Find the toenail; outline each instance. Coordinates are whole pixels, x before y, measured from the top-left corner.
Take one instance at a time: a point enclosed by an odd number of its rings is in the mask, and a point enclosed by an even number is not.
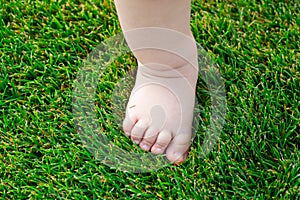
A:
[[[158,154],[162,154],[163,152],[164,151],[160,148],[155,148],[154,151],[154,153]]]
[[[177,152],[175,153],[174,153],[176,160],[182,160],[183,156],[183,154],[178,152]]]
[[[129,136],[130,136],[130,133],[129,132],[125,132],[126,135]]]
[[[150,148],[148,145],[144,144],[140,146],[142,147],[141,148],[144,150],[148,151]]]

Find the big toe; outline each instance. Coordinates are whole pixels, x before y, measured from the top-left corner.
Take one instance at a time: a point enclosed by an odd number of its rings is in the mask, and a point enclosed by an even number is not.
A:
[[[189,134],[182,134],[178,135],[173,138],[166,151],[166,156],[169,161],[173,163],[181,163],[185,161],[188,153],[189,148],[191,144],[191,138]]]

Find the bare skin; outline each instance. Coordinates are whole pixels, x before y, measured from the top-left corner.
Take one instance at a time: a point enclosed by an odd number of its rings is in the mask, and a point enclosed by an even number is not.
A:
[[[191,143],[192,131],[193,111],[195,99],[195,90],[198,74],[197,54],[196,45],[190,30],[190,0],[115,0],[116,6],[122,29],[128,44],[139,63],[135,86],[131,94],[126,111],[126,116],[123,123],[123,128],[125,133],[129,137],[144,150],[149,151],[155,154],[161,154],[165,153],[170,162],[180,163],[185,161]],[[172,31],[163,31],[159,34],[140,31],[135,34],[127,34],[127,32],[138,28],[140,29],[148,27],[158,27],[164,30],[170,29]],[[151,44],[158,44],[158,48],[144,48],[145,42]]]

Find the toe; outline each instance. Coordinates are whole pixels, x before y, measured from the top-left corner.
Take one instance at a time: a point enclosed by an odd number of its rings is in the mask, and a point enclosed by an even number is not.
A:
[[[134,126],[131,131],[131,139],[134,143],[139,144],[143,137],[145,132],[148,128],[148,124],[147,122],[143,120],[139,120]]]
[[[147,151],[151,150],[150,149],[153,145],[154,144],[157,137],[158,133],[159,132],[157,128],[151,127],[149,127],[147,131],[145,133],[142,142],[141,140],[140,146],[143,150]]]
[[[191,142],[191,138],[189,134],[181,134],[174,137],[168,147],[166,153],[166,155],[169,161],[173,163],[179,163],[184,162],[187,156],[187,153],[189,149]]]
[[[129,137],[131,133],[131,131],[135,124],[137,120],[133,117],[128,115],[127,114],[123,122],[123,130],[125,134]]]
[[[163,130],[165,131],[161,131],[158,135],[156,141],[151,150],[152,153],[156,154],[160,154],[164,153],[166,148],[169,144],[171,140],[172,136],[170,132]]]

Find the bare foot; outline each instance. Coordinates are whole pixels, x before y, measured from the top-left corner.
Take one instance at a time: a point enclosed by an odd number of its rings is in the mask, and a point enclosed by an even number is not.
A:
[[[132,141],[139,145],[143,150],[150,151],[155,154],[161,154],[165,153],[170,162],[180,163],[185,161],[191,143],[193,115],[195,99],[195,89],[198,76],[198,70],[193,65],[189,64],[174,69],[153,65],[142,66],[139,63],[135,86],[131,94],[126,111],[126,116],[123,123],[123,128],[126,135],[130,137]]]

